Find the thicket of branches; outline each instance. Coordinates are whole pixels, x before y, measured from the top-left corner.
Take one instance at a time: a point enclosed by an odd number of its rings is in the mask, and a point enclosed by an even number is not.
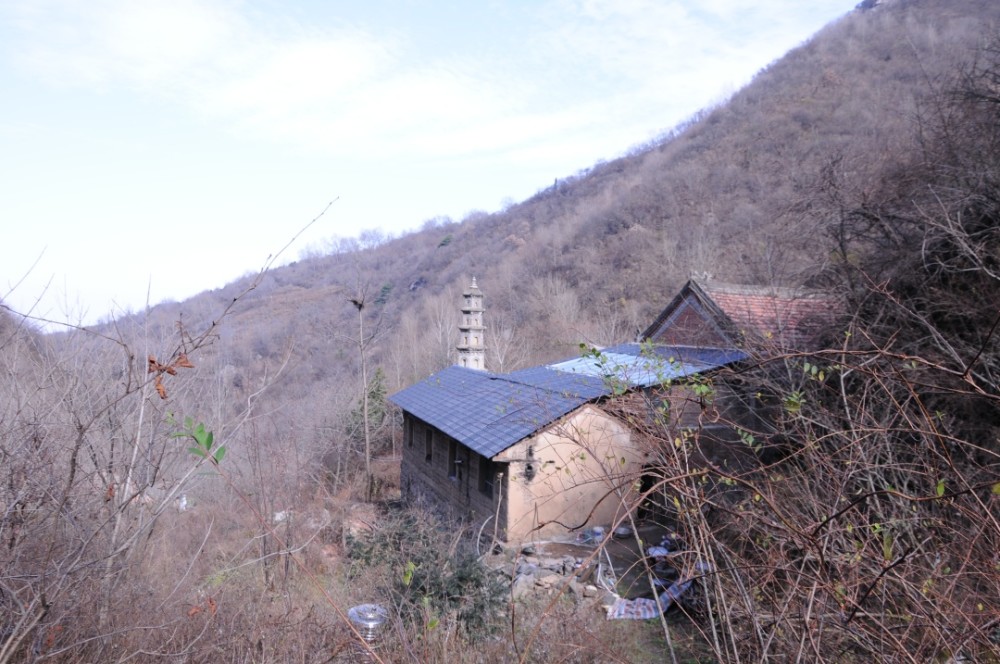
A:
[[[918,148],[887,167],[861,192],[841,187],[832,164],[826,192],[829,206],[815,211],[828,219],[836,259],[821,281],[833,292],[837,288],[847,315],[831,328],[825,350],[807,355],[787,355],[765,346],[747,369],[716,377],[716,386],[731,388],[766,418],[755,421],[733,421],[754,461],[722,465],[708,461],[698,450],[707,444],[708,430],[671,431],[669,421],[660,447],[659,491],[669,506],[676,498],[678,524],[695,558],[711,563],[704,577],[708,610],[699,623],[720,661],[999,661],[1000,657],[1000,395],[997,385],[1000,315],[1000,95],[1000,50],[986,48],[950,91],[922,108]]]
[[[220,342],[223,321],[243,296],[239,296],[208,325],[193,335],[181,324],[161,338],[124,320],[108,334],[79,330],[57,339],[34,332],[28,318],[0,310],[0,533],[0,662],[56,661],[65,662],[182,660],[208,661],[303,657],[318,650],[332,654],[352,640],[341,607],[351,602],[316,580],[328,571],[322,545],[336,539],[329,530],[334,517],[312,496],[323,491],[318,464],[320,450],[275,426],[268,412],[255,412],[256,399],[270,386],[267,380],[236,387],[230,366],[208,358],[204,348]]]

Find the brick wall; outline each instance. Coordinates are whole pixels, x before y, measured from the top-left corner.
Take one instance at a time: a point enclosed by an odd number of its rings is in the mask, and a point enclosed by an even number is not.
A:
[[[669,345],[683,345],[713,347],[727,347],[731,345],[729,341],[720,331],[711,319],[692,298],[692,301],[682,302],[670,318],[651,338],[652,342]]]
[[[496,513],[497,501],[504,492],[495,477],[495,473],[502,472],[506,483],[506,464],[495,464],[439,430],[408,413],[404,413],[404,438],[401,465],[401,482],[404,498],[410,501],[424,501],[440,509],[445,516],[468,521],[473,524],[480,523]],[[501,533],[506,526],[506,514],[501,514]]]

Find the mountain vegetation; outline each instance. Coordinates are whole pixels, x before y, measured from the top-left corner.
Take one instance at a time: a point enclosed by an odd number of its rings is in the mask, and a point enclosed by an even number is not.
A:
[[[864,4],[761,72],[747,88],[616,160],[590,166],[501,211],[426,221],[419,230],[396,238],[372,231],[312,248],[293,263],[247,275],[225,287],[92,327],[41,334],[28,317],[0,308],[0,661],[336,661],[355,641],[343,608],[378,598],[395,601],[405,617],[376,659],[449,661],[475,650],[481,661],[663,661],[665,651],[676,661],[1000,661],[1000,443],[1000,265],[1000,6],[990,0],[899,0]],[[460,294],[474,275],[486,295],[489,369],[510,371],[634,337],[695,272],[733,282],[819,286],[843,298],[845,315],[831,331],[826,349],[806,358],[761,353],[760,370],[784,401],[769,437],[778,449],[741,473],[700,474],[665,431],[657,491],[686,538],[717,571],[703,585],[710,606],[678,632],[643,624],[630,631],[552,604],[496,612],[496,597],[469,590],[494,585],[433,515],[399,514],[364,547],[351,540],[376,520],[367,503],[396,496],[398,428],[385,396],[453,362]],[[415,543],[402,557],[390,539],[408,534]],[[591,636],[566,636],[565,624]]]

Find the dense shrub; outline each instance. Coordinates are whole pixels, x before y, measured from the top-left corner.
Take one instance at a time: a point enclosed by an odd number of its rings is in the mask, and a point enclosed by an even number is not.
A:
[[[411,626],[431,627],[441,622],[449,621],[461,626],[466,637],[475,640],[490,635],[499,627],[507,591],[506,585],[498,573],[484,566],[461,535],[436,517],[416,509],[407,509],[391,513],[371,534],[349,541],[348,556],[352,564],[351,573],[356,578],[366,574],[375,574],[385,596],[398,610],[401,618]]]

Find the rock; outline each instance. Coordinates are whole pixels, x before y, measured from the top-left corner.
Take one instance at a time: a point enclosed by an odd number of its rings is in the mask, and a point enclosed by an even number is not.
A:
[[[376,504],[358,503],[350,506],[347,510],[347,514],[342,525],[343,540],[342,544],[346,547],[348,539],[357,539],[374,530],[378,520],[378,514]]]
[[[583,597],[588,598],[598,597],[600,591],[597,587],[591,584],[587,584],[583,586]]]
[[[515,575],[531,575],[537,573],[539,566],[536,564],[523,561],[519,561],[515,571]]]
[[[560,584],[563,580],[562,576],[558,574],[548,574],[536,578],[535,585],[545,589],[549,589]]]
[[[596,569],[596,565],[592,564],[578,567],[574,572],[574,576],[582,583],[591,584],[595,574]]]
[[[530,593],[536,582],[536,578],[531,574],[518,576],[513,582],[511,591],[514,599],[519,599]]]
[[[542,558],[538,560],[538,566],[541,568],[562,574],[563,564],[562,559],[556,558]]]
[[[304,524],[307,529],[311,531],[316,531],[324,529],[331,524],[332,518],[330,511],[326,509],[320,509],[316,510],[310,510],[305,513]]]
[[[624,539],[632,536],[633,532],[631,527],[627,525],[623,525],[616,528],[613,532],[613,536],[618,539]]]

